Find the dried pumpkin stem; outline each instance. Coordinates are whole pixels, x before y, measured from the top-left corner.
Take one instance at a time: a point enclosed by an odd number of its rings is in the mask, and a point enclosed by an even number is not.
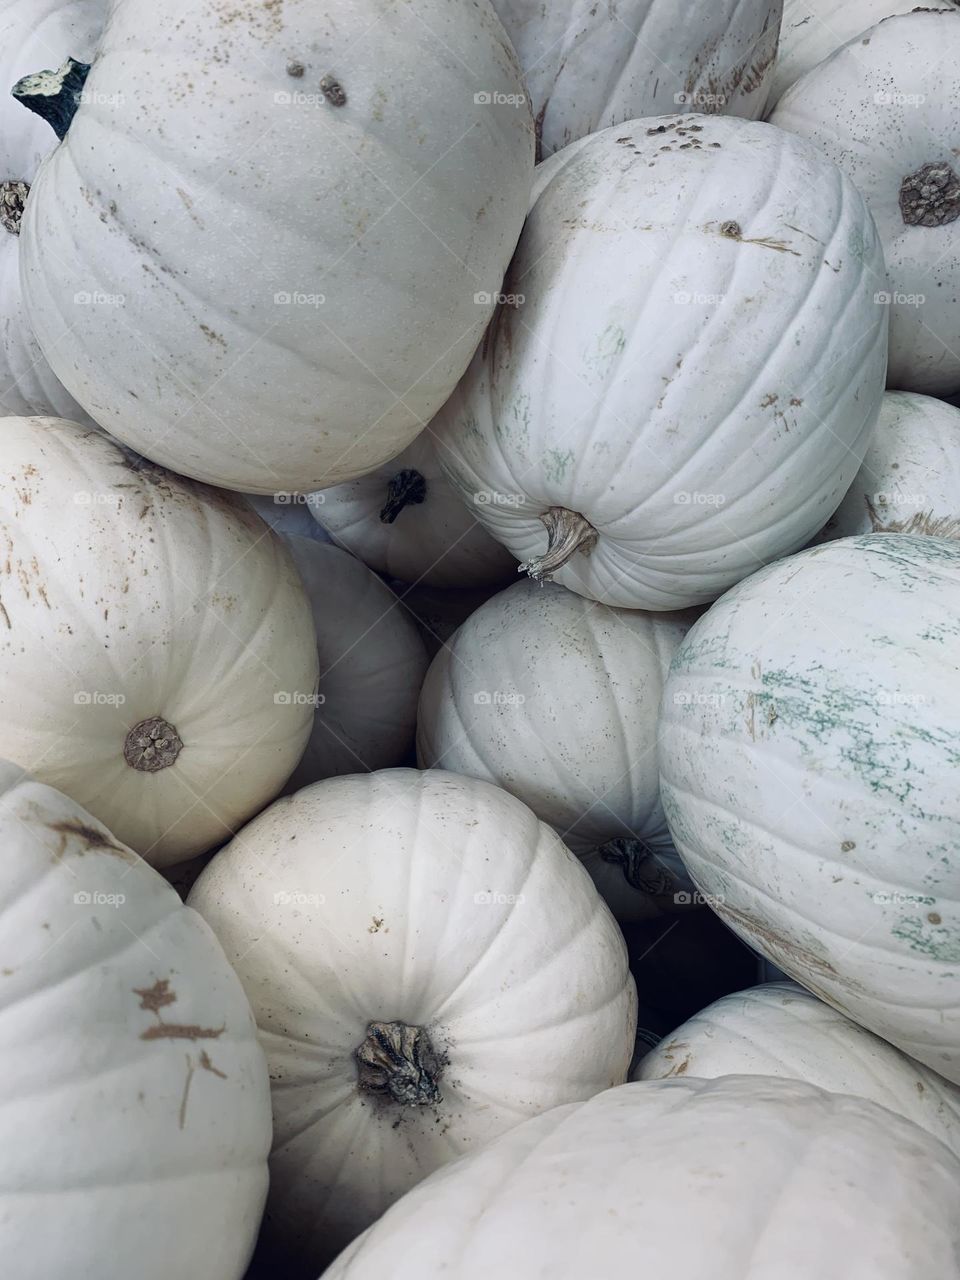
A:
[[[403,1106],[435,1105],[443,1099],[438,1086],[442,1071],[442,1065],[424,1028],[398,1021],[388,1022],[374,1021],[369,1024],[367,1037],[355,1051],[358,1068],[358,1083],[361,1090],[389,1098]]]
[[[0,182],[0,225],[8,232],[15,235],[19,235],[21,220],[29,190],[29,183],[17,180]]]
[[[678,882],[670,870],[662,864],[653,848],[640,838],[616,838],[600,846],[598,852],[603,861],[620,867],[627,882],[631,887],[651,897],[672,897],[679,888]]]
[[[414,469],[403,469],[389,481],[387,502],[380,513],[380,521],[391,525],[406,506],[423,503],[427,493],[426,481],[422,474]]]
[[[903,179],[899,194],[899,204],[904,224],[910,226],[936,227],[948,224],[960,218],[960,177],[946,160],[927,164]]]
[[[539,517],[548,533],[548,546],[544,555],[522,563],[517,572],[525,572],[536,581],[543,581],[565,565],[575,553],[590,554],[598,539],[597,531],[581,514],[562,507],[551,507]]]
[[[45,70],[22,78],[13,86],[12,96],[49,123],[60,140],[64,139],[79,106],[84,85],[91,68],[90,64],[82,63],[70,57],[57,71]]]
[[[123,748],[123,753],[126,763],[135,770],[145,772],[156,772],[172,765],[176,760],[183,746],[183,742],[173,725],[159,717],[151,717],[136,724],[127,734]]]

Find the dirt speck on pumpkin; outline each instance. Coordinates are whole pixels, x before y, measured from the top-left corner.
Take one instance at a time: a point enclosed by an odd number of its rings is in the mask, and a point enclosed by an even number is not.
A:
[[[286,74],[291,77],[299,79],[303,77],[305,73],[305,67],[303,63],[297,60],[291,60],[286,67]]]
[[[334,107],[341,107],[347,104],[347,95],[341,83],[334,76],[327,74],[320,80],[320,88],[326,100]]]
[[[98,830],[77,819],[46,824],[49,830],[61,836],[60,844],[55,854],[56,861],[61,859],[67,848],[70,837],[81,842],[82,847],[78,852],[105,851],[118,855],[126,861],[134,862],[139,860],[133,853],[114,842],[107,833]]]
[[[384,918],[373,916],[367,931],[372,934],[379,932],[384,926]],[[385,932],[389,932],[388,928]]]

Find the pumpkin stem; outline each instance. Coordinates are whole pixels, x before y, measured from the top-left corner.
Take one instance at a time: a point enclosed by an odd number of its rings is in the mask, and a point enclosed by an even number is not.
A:
[[[45,70],[22,78],[13,87],[12,96],[49,123],[60,140],[64,139],[80,103],[83,88],[91,68],[90,64],[81,63],[71,57],[56,71]]]
[[[680,887],[670,870],[661,863],[654,849],[641,839],[615,838],[599,847],[598,852],[603,861],[620,866],[625,879],[631,887],[652,897],[672,897]]]
[[[591,552],[598,539],[597,531],[581,514],[562,507],[551,507],[539,517],[546,529],[548,536],[548,547],[543,556],[534,558],[521,564],[517,572],[525,572],[536,581],[542,581],[564,566],[577,551],[586,556]]]
[[[416,469],[403,469],[390,480],[388,487],[388,499],[380,514],[380,521],[391,525],[406,505],[420,504],[424,502],[427,491],[426,480]]]
[[[943,226],[956,220],[960,215],[960,178],[947,161],[926,164],[903,179],[899,193],[899,204],[904,224],[910,226]]]
[[[398,1021],[390,1022],[373,1021],[368,1025],[368,1037],[355,1051],[358,1068],[358,1083],[361,1090],[388,1097],[402,1106],[435,1105],[443,1099],[437,1084],[442,1073],[442,1064],[425,1029]]]
[[[128,765],[138,771],[156,772],[172,765],[176,760],[183,746],[183,742],[176,730],[170,723],[159,717],[151,717],[137,723],[128,733],[124,742],[123,755]]]
[[[5,230],[14,235],[19,235],[21,221],[26,199],[29,193],[29,183],[17,180],[0,182],[0,224]]]

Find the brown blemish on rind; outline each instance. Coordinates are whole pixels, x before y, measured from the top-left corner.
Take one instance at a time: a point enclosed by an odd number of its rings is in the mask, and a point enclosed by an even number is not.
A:
[[[61,842],[55,856],[58,860],[65,854],[70,837],[80,841],[84,847],[77,852],[105,851],[115,854],[128,861],[139,861],[137,857],[127,849],[115,843],[108,834],[91,827],[78,820],[73,820],[46,824],[49,830],[61,836]]]
[[[791,938],[780,935],[748,913],[728,905],[717,902],[714,907],[718,914],[768,945],[774,952],[778,952],[821,976],[837,980],[840,976],[830,961]]]
[[[225,1025],[218,1028],[204,1028],[196,1025],[164,1023],[159,1010],[177,1001],[176,993],[170,990],[169,980],[163,979],[156,982],[151,988],[133,989],[133,993],[141,997],[140,1008],[155,1013],[159,1023],[140,1034],[140,1039],[148,1041],[162,1039],[186,1039],[193,1040],[218,1038],[225,1031]]]
[[[910,534],[956,540],[960,539],[960,518],[942,517],[934,517],[933,512],[916,512],[907,519],[884,521],[869,497],[865,496],[865,502],[871,525],[871,531],[875,533],[887,533]]]

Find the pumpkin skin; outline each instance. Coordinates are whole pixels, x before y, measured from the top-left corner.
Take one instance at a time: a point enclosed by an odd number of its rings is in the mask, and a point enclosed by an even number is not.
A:
[[[23,75],[33,72],[44,59],[64,60],[69,54],[87,62],[93,54],[103,23],[107,0],[5,0],[0,17],[0,184],[26,183],[28,189],[42,160],[56,145],[56,136],[41,119],[20,107],[8,91]],[[92,421],[59,383],[42,354],[24,311],[19,276],[19,237],[15,215],[0,219],[0,412],[4,415],[52,414],[87,423]]]
[[[784,0],[777,57],[770,84],[767,111],[771,113],[781,97],[799,78],[822,62],[844,45],[887,17],[912,11],[919,6],[913,0]],[[952,0],[924,0],[923,8],[934,10],[949,10],[955,7]]]
[[[952,78],[941,70],[960,61],[960,13],[921,9],[884,20],[842,48],[799,80],[783,97],[770,118],[771,123],[812,140],[851,177],[872,209],[883,244],[890,284],[878,277],[875,286],[890,312],[889,387],[934,395],[960,391],[960,181],[955,150],[960,117]],[[947,184],[939,204],[918,196],[918,188],[932,184],[930,165]]]
[[[683,1075],[710,1079],[730,1075],[776,1076],[800,1080],[831,1092],[850,1094],[873,1101],[927,1130],[956,1155],[960,1154],[960,1090],[791,982],[776,982],[725,996],[687,1021],[645,1055],[630,1077],[635,1080],[659,1080]]]
[[[692,877],[724,921],[751,946],[826,1002],[955,1083],[960,1082],[960,1001],[955,973],[960,957],[960,817],[956,807],[955,763],[960,745],[960,659],[956,639],[960,614],[960,547],[947,539],[884,534],[833,541],[766,569],[725,595],[690,631],[677,651],[664,695],[660,727],[661,799],[675,843]]]
[[[585,599],[556,584],[516,583],[474,612],[432,661],[421,695],[417,725],[418,758],[422,767],[440,767],[498,784],[530,806],[582,858],[614,914],[623,921],[644,918],[675,909],[675,894],[693,888],[672,846],[660,803],[656,735],[660,698],[672,656],[696,616],[615,610]],[[638,846],[625,863],[622,841]]]
[[[187,859],[229,838],[242,822],[275,796],[298,761],[311,728],[317,673],[316,645],[308,602],[285,548],[243,501],[181,479],[132,457],[100,432],[51,418],[7,418],[2,423],[5,475],[0,487],[0,526],[6,569],[0,580],[0,752],[86,806],[120,838],[158,867]]]
[[[5,919],[0,936],[0,1078],[5,1104],[0,1115],[0,1248],[8,1274],[39,1280],[60,1280],[65,1275],[102,1280],[195,1275],[199,1258],[209,1280],[240,1280],[251,1252],[266,1194],[271,1127],[267,1067],[246,998],[213,934],[195,912],[185,909],[173,889],[80,806],[5,762],[0,765],[0,901]]]
[[[960,410],[931,397],[902,392],[889,392],[884,395],[880,416],[862,465],[844,499],[819,536],[818,542],[874,531],[960,538]]]
[[[489,535],[444,476],[430,431],[423,432],[405,451],[362,478],[309,495],[308,505],[313,517],[337,542],[376,571],[404,582],[460,589],[505,584],[517,575],[516,561],[503,546]]]
[[[269,495],[244,494],[247,502],[267,524],[279,534],[313,539],[320,542],[329,543],[330,538],[309,513],[304,495],[284,493]]]
[[[38,177],[21,229],[21,273],[28,310],[44,353],[65,385],[103,427],[156,462],[222,487],[260,493],[314,490],[361,474],[403,449],[446,399],[480,340],[524,219],[534,159],[533,131],[516,58],[489,3],[451,6],[447,1],[287,0],[239,23],[219,0],[190,0],[178,25],[166,13],[124,0],[114,3],[84,94],[66,136]],[[74,298],[79,293],[107,300],[85,308],[80,328]],[[143,166],[154,153],[164,157],[150,184],[142,183]]]
[[[583,1098],[624,1080],[634,1047],[636,996],[621,935],[576,858],[523,804],[488,784],[439,771],[395,770],[323,781],[275,804],[246,827],[201,876],[188,899],[216,931],[252,1002],[271,1071],[275,1132],[265,1236],[272,1248],[291,1251],[296,1274],[316,1274],[335,1252],[430,1171],[544,1109]],[[425,1030],[441,1066],[432,1070],[442,1095],[402,1104],[359,1087],[356,1053],[376,1020]],[[270,930],[269,947],[255,944]]]
[[[783,2],[779,0],[720,0],[688,10],[679,25],[675,8],[663,0],[627,0],[627,4],[584,6],[568,0],[543,5],[542,0],[494,0],[494,5],[521,59],[536,121],[540,153],[545,157],[579,138],[624,121],[677,111],[678,107],[755,118],[762,116],[776,53]]]
[[[327,1271],[324,1280],[370,1280],[388,1273],[393,1280],[548,1280],[581,1280],[584,1276],[651,1275],[690,1280],[913,1280],[925,1274],[954,1278],[960,1234],[955,1202],[960,1160],[917,1126],[863,1099],[824,1092],[799,1081],[730,1076],[719,1080],[686,1079],[630,1084],[526,1122],[480,1152],[439,1172],[395,1206]],[[610,1207],[610,1188],[616,1187],[616,1206]]]
[[[315,708],[311,733],[303,756],[287,785],[293,790],[331,776],[405,764],[413,749],[419,692],[428,667],[428,657],[417,627],[391,590],[366,566],[339,548],[293,535],[287,543],[311,604],[317,639],[320,704]]]
[[[465,498],[482,491],[496,498],[474,510],[486,526],[535,576],[545,575],[580,594],[619,607],[670,610],[711,600],[766,559],[788,554],[809,540],[841,500],[864,454],[883,390],[887,317],[872,299],[883,258],[870,216],[855,189],[815,149],[769,126],[725,118],[685,115],[631,123],[582,141],[566,164],[552,158],[552,174],[528,219],[504,292],[524,297],[522,306],[501,308],[464,379],[435,422],[442,464]],[[851,338],[839,349],[823,340],[842,320]],[[548,525],[558,509],[567,528]]]

